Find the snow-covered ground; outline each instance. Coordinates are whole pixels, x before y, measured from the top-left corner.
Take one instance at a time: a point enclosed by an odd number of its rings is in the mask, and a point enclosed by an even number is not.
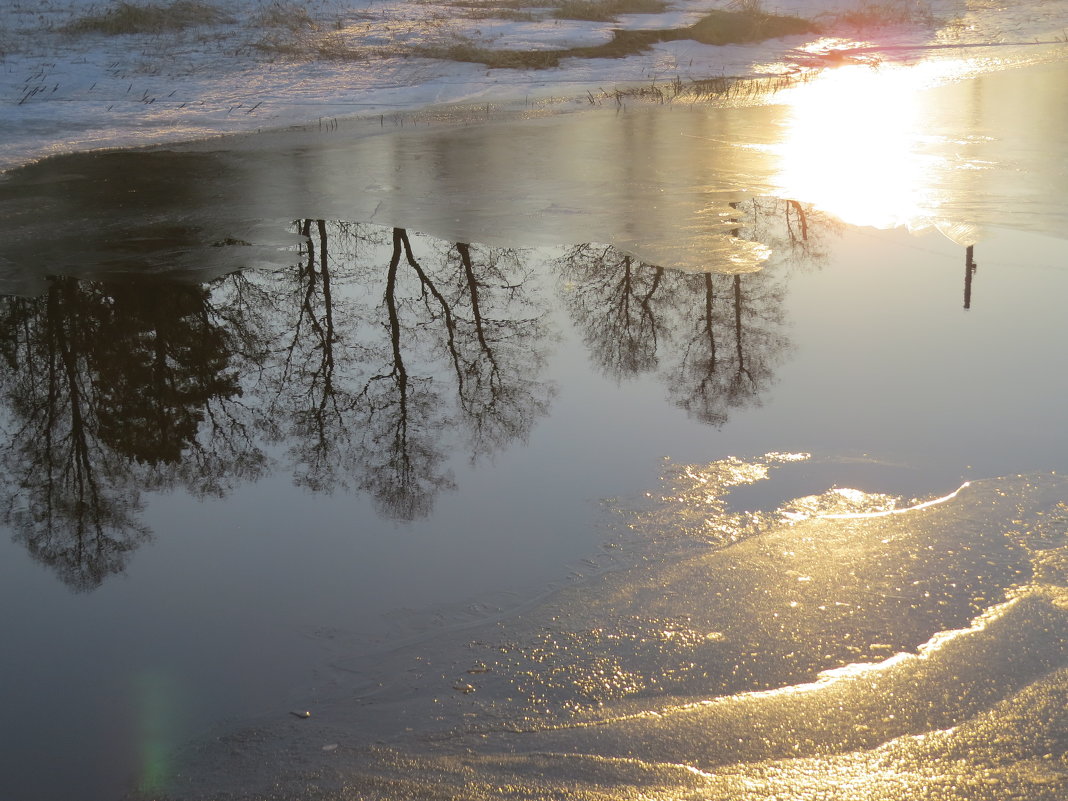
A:
[[[918,47],[937,54],[940,46],[1063,40],[1068,12],[1059,0],[1028,0],[1003,9],[993,0],[776,0],[761,7],[768,12],[794,14],[823,23],[824,32],[748,45],[708,46],[685,40],[660,44],[641,54],[615,59],[569,58],[553,69],[500,69],[425,56],[425,48],[467,43],[482,47],[526,50],[555,49],[608,42],[614,28],[676,28],[691,24],[711,9],[739,7],[705,0],[672,0],[663,13],[622,15],[604,23],[555,18],[551,7],[498,0],[207,0],[203,21],[181,29],[149,34],[73,32],[79,20],[116,9],[119,0],[1,0],[0,5],[0,171],[52,154],[96,148],[132,146],[311,123],[343,116],[392,114],[438,104],[588,103],[620,87],[726,76],[793,73],[819,59],[812,54],[834,46],[872,47],[865,59],[914,58]],[[1031,58],[1039,47],[980,48],[994,65]],[[858,15],[843,17],[849,11],[865,13],[870,23],[857,27]]]

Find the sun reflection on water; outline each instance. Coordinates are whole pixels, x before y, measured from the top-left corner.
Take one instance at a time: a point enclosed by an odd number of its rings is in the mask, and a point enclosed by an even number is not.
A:
[[[967,63],[949,60],[887,66],[848,65],[824,72],[810,82],[783,90],[776,99],[788,106],[782,139],[770,149],[779,162],[773,180],[781,196],[805,200],[849,224],[886,228],[901,226],[922,228],[935,223],[944,200],[939,189],[939,176],[948,168],[949,160],[940,146],[940,139],[929,132],[930,101],[923,90],[968,73]]]

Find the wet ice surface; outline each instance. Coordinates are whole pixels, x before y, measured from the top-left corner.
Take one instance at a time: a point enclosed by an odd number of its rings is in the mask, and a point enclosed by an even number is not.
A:
[[[427,57],[420,48],[466,43],[489,48],[558,48],[609,40],[612,29],[668,28],[690,24],[709,10],[705,3],[674,3],[662,14],[628,14],[605,22],[555,19],[545,7],[531,6],[529,21],[512,10],[440,3],[315,1],[295,5],[261,0],[226,0],[211,5],[215,19],[180,30],[149,34],[116,35],[68,32],[69,26],[86,15],[103,13],[111,6],[86,0],[48,0],[31,4],[13,0],[0,7],[0,169],[63,152],[168,142],[311,123],[354,115],[375,116],[452,103],[523,107],[553,98],[574,109],[596,95],[609,104],[615,88],[735,76],[790,74],[822,62],[805,48],[865,49],[854,55],[866,62],[912,60],[919,54],[980,53],[988,68],[1038,59],[1034,42],[1057,42],[1065,20],[1059,3],[1036,2],[997,8],[948,0],[921,3],[783,2],[767,8],[773,12],[798,15],[826,25],[826,33],[788,37],[754,45],[709,46],[690,41],[667,42],[623,59],[570,59],[550,70],[497,69]],[[857,10],[870,15],[857,24]]]
[[[70,796],[110,798],[138,783],[151,795],[285,797],[666,796],[1056,798],[1064,792],[1064,453],[1061,297],[1065,296],[1063,68],[1053,64],[920,90],[896,70],[843,70],[772,107],[632,109],[534,120],[453,116],[437,125],[332,129],[154,151],[66,157],[11,172],[0,188],[3,281],[4,505],[5,710],[21,724],[0,753],[3,774],[21,798]],[[889,105],[868,132],[893,125],[894,138],[847,152],[848,136],[825,149],[850,167],[820,176],[797,169],[813,145],[805,109],[878,89]],[[878,518],[808,519],[812,513],[902,510],[955,491],[965,478],[977,480],[940,504]]]
[[[322,702],[313,725],[295,723],[233,734],[192,759],[186,794],[199,798],[229,787],[253,797],[439,798],[458,792],[470,798],[605,798],[647,793],[686,798],[1061,798],[1068,775],[1065,748],[1068,683],[1065,483],[1060,477],[1038,476],[975,482],[946,497],[912,507],[859,493],[826,493],[807,515],[791,509],[743,521],[716,515],[717,492],[759,480],[806,455],[770,454],[768,460],[673,467],[665,477],[669,491],[625,516],[641,533],[640,551],[620,558],[622,566],[506,619],[436,637],[385,658],[367,672],[372,689]],[[267,757],[286,766],[266,784],[258,780],[258,766]],[[687,526],[697,508],[706,512],[707,539]],[[737,540],[722,548],[724,530]]]

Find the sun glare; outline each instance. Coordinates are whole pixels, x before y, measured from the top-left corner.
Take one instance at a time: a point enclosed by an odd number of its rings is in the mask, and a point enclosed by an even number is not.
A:
[[[924,227],[937,219],[940,204],[938,176],[946,161],[938,154],[937,141],[926,129],[924,90],[955,75],[964,68],[956,62],[943,61],[904,66],[849,65],[826,71],[812,81],[783,91],[777,98],[788,106],[782,139],[770,148],[779,161],[774,180],[781,195],[809,202],[847,223],[882,228],[901,226]]]

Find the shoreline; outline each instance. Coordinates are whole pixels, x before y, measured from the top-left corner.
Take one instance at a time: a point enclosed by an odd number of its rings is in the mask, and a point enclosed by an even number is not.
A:
[[[963,17],[955,0],[937,0],[929,22],[800,35],[743,45],[704,45],[692,40],[662,42],[639,54],[621,58],[570,58],[552,69],[503,69],[421,56],[417,38],[408,49],[360,60],[294,59],[262,55],[245,44],[230,52],[224,44],[240,45],[251,31],[238,25],[166,34],[113,37],[70,35],[9,25],[13,38],[5,52],[0,40],[0,97],[11,129],[0,141],[0,179],[19,167],[65,153],[178,145],[221,136],[313,127],[348,120],[435,115],[442,109],[491,107],[510,109],[618,104],[622,98],[661,104],[682,87],[766,80],[792,80],[808,71],[844,63],[894,63],[911,60],[918,47],[944,58],[953,48],[980,45],[999,53],[987,59],[993,70],[1031,59],[1003,58],[999,48],[1026,43],[1030,48],[1041,31],[1060,29],[1060,20],[1048,8],[1029,17],[1022,11],[995,19]],[[423,37],[474,36],[473,42],[505,47],[526,36],[532,52],[551,47],[601,42],[616,29],[638,31],[677,27],[700,15],[702,5],[685,0],[664,14],[630,14],[604,24],[561,20],[535,22],[457,19]],[[357,45],[374,42],[381,26],[408,7],[403,4],[376,12],[381,18],[365,20],[366,32],[347,26],[343,33]],[[773,9],[778,13],[814,19],[828,12],[798,0]],[[260,0],[233,0],[226,7],[250,15]],[[81,0],[59,0],[45,9],[56,16],[62,8],[77,9]]]

